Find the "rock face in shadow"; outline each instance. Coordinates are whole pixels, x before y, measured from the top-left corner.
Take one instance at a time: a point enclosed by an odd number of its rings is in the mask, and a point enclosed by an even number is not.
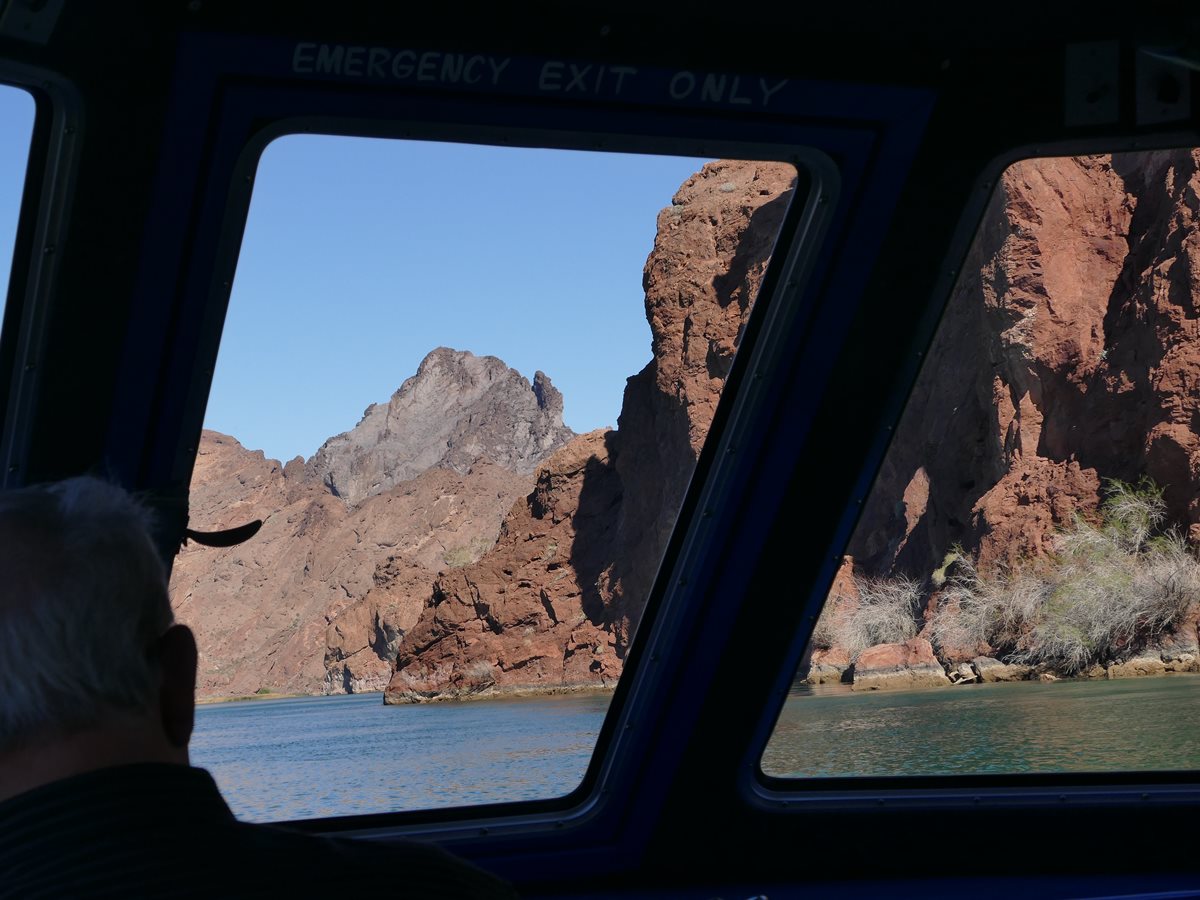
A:
[[[537,470],[535,487],[507,515],[494,549],[475,564],[438,577],[416,624],[403,635],[385,702],[398,703],[461,698],[501,692],[552,691],[611,684],[618,677],[703,442],[792,193],[796,170],[787,164],[723,162],[709,164],[685,182],[658,220],[658,233],[645,268],[646,312],[653,336],[651,362],[627,383],[617,430],[581,435],[547,459]]]
[[[615,441],[615,465],[623,490],[611,565],[582,581],[608,610],[621,655],[636,628],[717,405],[792,196],[796,174],[793,165],[718,160],[687,180],[658,216],[656,241],[644,267],[645,310],[652,334],[652,361],[627,383]]]
[[[428,354],[412,377],[406,380],[386,404],[371,404],[353,430],[331,438],[319,449],[307,465],[312,475],[335,494],[353,505],[436,466],[464,474],[480,456],[522,475],[531,475],[540,461],[575,436],[562,422],[563,398],[544,373],[537,372],[532,383],[497,358],[441,347]]]
[[[1006,171],[983,220],[877,484],[870,497],[850,551],[868,571],[928,576],[952,544],[961,543],[986,567],[1049,553],[1055,530],[1098,508],[1103,478],[1133,481],[1145,473],[1164,488],[1171,520],[1200,537],[1200,253],[1200,151],[1170,150],[1123,155],[1022,161]]]
[[[388,702],[417,702],[430,699],[458,699],[487,691],[534,686],[564,688],[612,683],[621,673],[612,631],[605,628],[605,610],[590,603],[580,585],[575,547],[580,528],[612,532],[614,505],[620,502],[620,483],[612,467],[607,441],[612,432],[597,431],[580,437],[551,457],[538,469],[534,491],[514,506],[502,525],[496,548],[472,566],[439,575],[417,623],[403,637],[397,659],[397,671],[384,695]],[[606,493],[610,502],[607,521],[585,522],[580,513],[580,493],[587,490]],[[610,542],[592,545],[597,557],[592,567],[603,564]]]

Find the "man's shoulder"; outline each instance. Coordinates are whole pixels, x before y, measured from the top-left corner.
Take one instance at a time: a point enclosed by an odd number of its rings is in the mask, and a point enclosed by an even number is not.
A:
[[[162,898],[312,896],[328,891],[361,888],[386,890],[388,895],[439,898],[509,898],[517,896],[506,883],[435,846],[412,841],[389,842],[333,838],[275,826],[243,823],[232,815],[207,771],[181,766],[139,764],[96,771],[43,786],[0,804],[0,898],[38,896],[108,897],[131,896]]]

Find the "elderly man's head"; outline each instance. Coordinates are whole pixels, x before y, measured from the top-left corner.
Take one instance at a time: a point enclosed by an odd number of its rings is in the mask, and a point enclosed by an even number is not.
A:
[[[79,771],[124,762],[160,761],[186,763],[193,711],[196,652],[191,632],[173,622],[164,567],[150,536],[148,512],[123,490],[94,478],[83,477],[0,494],[0,795]],[[10,784],[17,762],[32,776]]]

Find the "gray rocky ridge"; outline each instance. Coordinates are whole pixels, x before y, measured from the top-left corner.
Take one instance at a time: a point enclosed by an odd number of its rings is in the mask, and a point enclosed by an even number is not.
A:
[[[176,616],[195,631],[200,649],[198,692],[201,697],[242,696],[260,692],[316,694],[380,690],[387,684],[400,639],[419,616],[438,573],[473,563],[494,544],[506,513],[534,487],[533,468],[573,434],[561,422],[562,396],[540,372],[531,383],[497,359],[443,348],[431,352],[388,403],[370,407],[358,428],[329,441],[307,465],[300,457],[284,465],[217,432],[202,432],[190,491],[190,519],[196,527],[215,530],[259,518],[265,523],[253,540],[231,548],[184,546],[175,561],[170,585]]]
[[[540,461],[574,437],[574,432],[562,423],[563,397],[543,372],[537,372],[532,383],[498,358],[440,347],[427,354],[415,374],[404,382],[387,403],[371,404],[354,429],[327,440],[307,464],[310,473],[324,483],[331,492],[353,505],[434,467],[444,467],[464,475],[479,456],[522,475],[531,475]]]

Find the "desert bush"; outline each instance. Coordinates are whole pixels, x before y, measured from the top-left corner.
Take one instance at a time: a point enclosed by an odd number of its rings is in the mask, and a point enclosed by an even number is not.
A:
[[[981,574],[967,555],[960,559],[956,572],[947,580],[932,629],[935,645],[962,647],[984,642],[999,650],[1009,661],[1048,667],[1071,675],[1097,663],[1112,660],[1148,643],[1177,624],[1189,608],[1200,601],[1200,561],[1178,533],[1162,527],[1167,515],[1160,489],[1145,478],[1136,485],[1107,481],[1098,522],[1079,518],[1056,538],[1058,554]]]
[[[834,593],[828,597],[819,616],[811,638],[812,645],[819,649],[828,649],[838,644],[839,631],[837,619],[848,599],[840,593]]]
[[[982,577],[969,555],[956,548],[957,555],[953,573],[945,578],[939,604],[931,625],[931,641],[940,649],[949,647],[962,648],[985,644],[1000,646],[1015,644],[1035,620],[1046,599],[1047,584],[1031,572],[1021,569],[1001,568]]]
[[[451,568],[461,568],[471,564],[474,560],[470,548],[464,546],[446,550],[443,554],[443,561],[445,565]]]
[[[1135,573],[1134,589],[1136,594],[1146,599],[1139,613],[1141,627],[1150,637],[1156,637],[1178,625],[1189,611],[1200,601],[1200,560],[1179,533],[1172,534],[1152,541],[1150,551],[1142,566]]]
[[[844,628],[844,645],[855,656],[864,649],[879,644],[900,642],[916,636],[917,630],[916,617],[922,595],[920,582],[903,576],[888,578],[870,578],[856,579],[859,596],[858,606],[847,618]]]
[[[471,664],[466,668],[464,673],[469,681],[478,684],[494,684],[496,680],[494,665],[482,659]]]
[[[845,648],[853,661],[863,649],[879,644],[901,642],[917,634],[917,613],[923,593],[921,583],[907,577],[877,578],[854,575],[854,583],[858,596],[857,601],[838,594],[832,595],[826,603],[819,618],[812,638],[814,646],[824,649],[834,646]]]
[[[1143,477],[1136,487],[1114,479],[1105,480],[1106,496],[1101,508],[1103,523],[1102,532],[1108,539],[1114,549],[1130,554],[1140,553],[1146,548],[1153,534],[1160,528],[1166,517],[1166,507],[1161,490],[1150,479]],[[1085,522],[1076,527],[1085,527]]]
[[[445,565],[450,568],[461,568],[473,564],[493,547],[494,541],[483,538],[475,538],[469,544],[447,550],[443,552],[442,558]]]

